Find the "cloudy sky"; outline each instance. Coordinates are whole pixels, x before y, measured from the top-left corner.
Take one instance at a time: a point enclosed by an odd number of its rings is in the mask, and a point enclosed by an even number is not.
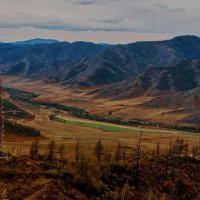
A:
[[[200,0],[0,0],[0,41],[11,41],[24,40],[32,38],[52,38],[64,41],[78,41],[82,40],[100,43],[127,43],[142,40],[159,40],[173,37],[179,35],[191,34],[200,36]]]

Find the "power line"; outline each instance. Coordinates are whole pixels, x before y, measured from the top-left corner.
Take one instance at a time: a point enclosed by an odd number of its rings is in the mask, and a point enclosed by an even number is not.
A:
[[[189,24],[195,21],[200,19],[200,15],[199,17],[194,18],[190,20],[184,22],[176,25],[177,26],[174,26],[160,33],[167,33],[182,26]]]
[[[5,142],[4,129],[4,124],[5,126],[4,119],[4,113],[3,98],[4,93],[3,92],[3,86],[2,79],[0,76],[0,158],[6,158],[7,156],[7,151]]]
[[[151,34],[151,36],[157,36],[159,34],[169,33],[169,32],[178,28],[184,26],[200,19],[200,16],[198,16],[198,17],[190,19],[190,20],[185,21],[181,23],[178,23],[178,24],[167,29],[161,32],[159,32]],[[154,10],[152,9],[148,9],[147,8],[143,9],[137,10],[139,11],[131,15],[128,16],[130,17],[139,15],[144,12],[151,12]],[[163,0],[159,1],[157,3],[163,2]],[[146,37],[146,38],[143,39],[145,40],[149,38],[150,37]],[[186,1],[187,0],[184,0],[183,3]]]

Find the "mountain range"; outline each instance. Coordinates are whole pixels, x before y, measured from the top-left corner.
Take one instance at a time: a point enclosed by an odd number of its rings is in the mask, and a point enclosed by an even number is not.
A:
[[[38,80],[45,84],[46,83],[61,85],[66,88],[77,89],[89,89],[88,95],[94,99],[98,99],[102,98],[116,101],[121,100],[134,99],[140,97],[148,97],[152,100],[140,103],[137,108],[144,110],[161,108],[162,112],[166,111],[168,114],[177,113],[184,113],[184,116],[188,116],[183,121],[198,119],[197,112],[200,108],[200,38],[196,36],[179,36],[170,40],[146,42],[138,42],[129,44],[117,45],[96,44],[89,42],[77,42],[71,43],[52,40],[36,39],[22,42],[10,43],[0,43],[0,70],[3,75],[16,76],[20,79],[24,79],[32,81]]]
[[[46,82],[77,86],[99,86],[116,83],[127,80],[135,80],[143,73],[148,73],[148,69],[155,68],[154,73],[161,71],[166,68],[169,68],[175,66],[185,60],[200,60],[200,38],[196,36],[180,36],[171,40],[152,42],[140,42],[124,45],[104,45],[85,42],[77,42],[71,43],[65,42],[61,42],[54,40],[48,40],[36,39],[23,42],[9,43],[0,43],[0,68],[3,74],[23,76],[24,77],[32,79],[40,79]],[[147,84],[147,80],[145,79],[143,84]],[[172,71],[177,67],[170,69]]]

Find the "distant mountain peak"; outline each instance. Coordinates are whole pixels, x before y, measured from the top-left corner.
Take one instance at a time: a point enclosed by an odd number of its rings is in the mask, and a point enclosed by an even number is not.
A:
[[[199,37],[195,35],[184,35],[180,36],[177,36],[172,39],[181,39],[190,38],[194,38],[199,39]]]
[[[29,45],[44,44],[48,44],[59,43],[60,41],[53,39],[49,39],[35,38],[36,39],[25,40],[27,41],[22,41],[14,42],[15,45]]]

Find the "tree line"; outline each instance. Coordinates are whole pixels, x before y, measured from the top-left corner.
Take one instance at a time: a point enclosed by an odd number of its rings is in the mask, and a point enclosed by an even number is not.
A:
[[[57,177],[67,169],[73,171],[75,178],[74,183],[81,191],[88,192],[88,196],[99,196],[104,195],[109,191],[113,191],[109,199],[123,200],[140,199],[161,199],[177,200],[181,197],[182,200],[191,199],[198,196],[198,188],[196,191],[197,183],[194,184],[194,177],[196,182],[197,181],[195,176],[198,176],[195,171],[200,167],[200,143],[196,144],[191,147],[185,139],[179,138],[170,138],[168,146],[165,153],[161,152],[160,147],[160,141],[156,142],[152,152],[145,152],[142,146],[143,134],[140,132],[135,146],[129,146],[119,142],[116,147],[115,152],[109,153],[101,140],[97,141],[93,148],[93,155],[95,159],[82,151],[81,141],[76,141],[74,148],[74,156],[72,160],[66,157],[67,145],[63,144],[58,144],[52,139],[47,146],[46,153],[43,155],[40,154],[40,150],[41,146],[38,138],[33,142],[30,148],[30,157],[33,159],[46,161],[44,167],[48,170],[53,168],[57,168]],[[192,181],[188,180],[186,181],[188,175],[193,177]],[[55,174],[48,175],[52,178]],[[107,186],[106,190],[102,189]],[[148,191],[149,187],[152,191]],[[146,196],[145,198],[140,195]]]
[[[29,136],[33,137],[37,137],[41,136],[41,135],[40,131],[32,127],[27,126],[20,124],[19,124],[15,121],[5,120],[5,130],[8,132],[14,133],[13,132],[19,135]]]

